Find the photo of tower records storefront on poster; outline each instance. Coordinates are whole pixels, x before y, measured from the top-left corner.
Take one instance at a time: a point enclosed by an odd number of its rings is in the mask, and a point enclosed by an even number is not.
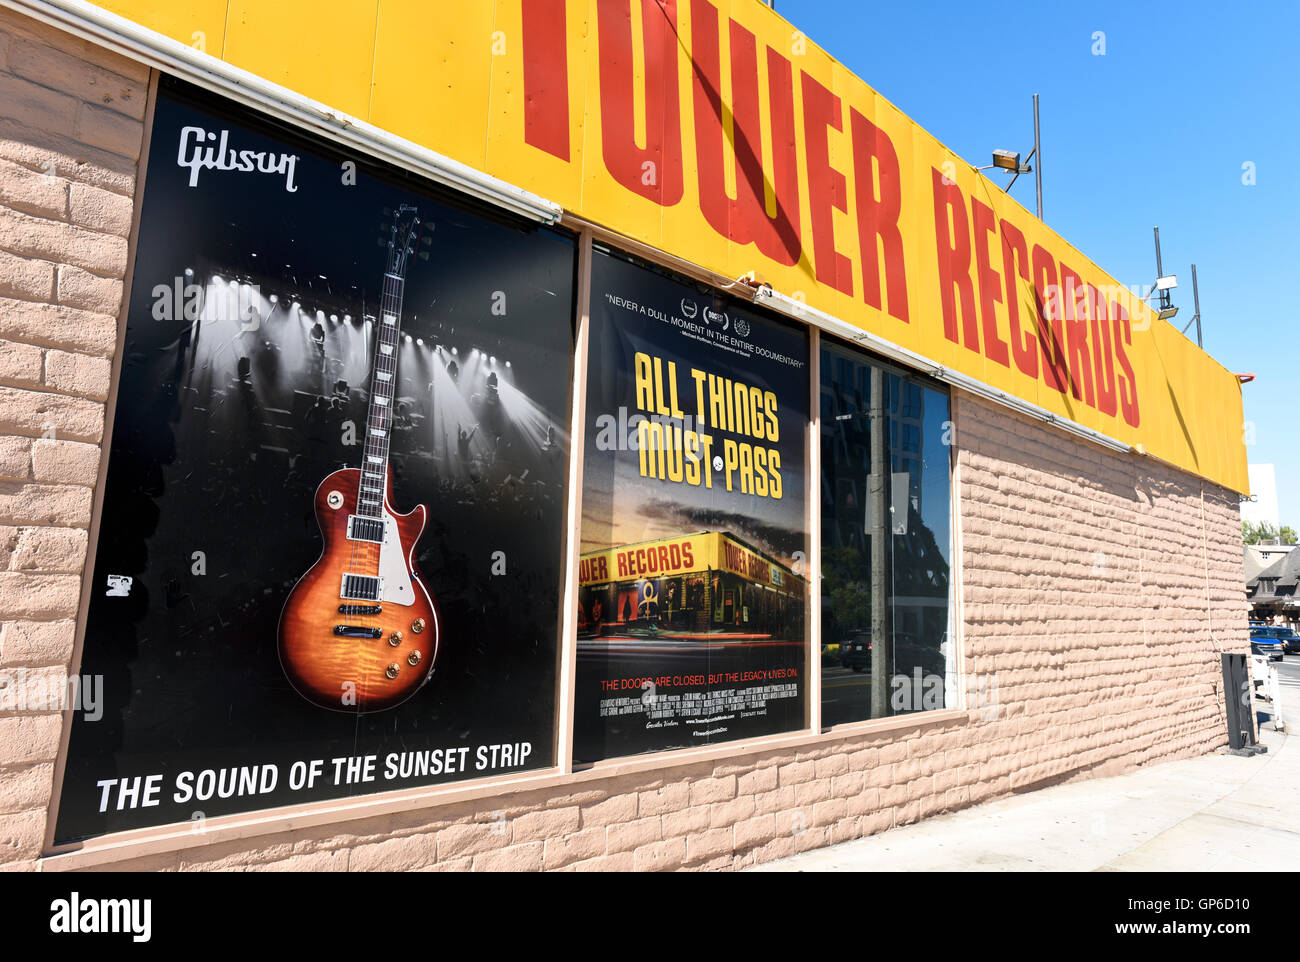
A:
[[[802,656],[803,642],[786,637],[785,628],[804,606],[805,581],[783,565],[727,533],[704,530],[695,534],[588,553],[580,561],[579,656],[617,655],[616,661],[637,664],[664,659],[675,667],[671,673],[618,680],[617,685],[605,687],[599,710],[602,717],[643,714],[648,729],[727,721],[762,714],[768,701],[795,696],[798,690],[797,662],[785,667],[753,668],[747,658],[756,651]],[[672,689],[701,681],[715,691],[674,694]]]

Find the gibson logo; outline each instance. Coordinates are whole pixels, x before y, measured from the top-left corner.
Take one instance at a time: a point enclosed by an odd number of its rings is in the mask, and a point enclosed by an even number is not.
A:
[[[298,188],[293,182],[298,155],[284,153],[278,154],[248,150],[228,149],[228,130],[222,130],[218,139],[218,134],[196,126],[185,126],[181,132],[177,158],[178,165],[190,170],[189,187],[197,186],[200,171],[204,169],[275,174],[286,177],[285,188],[287,192],[297,192]]]

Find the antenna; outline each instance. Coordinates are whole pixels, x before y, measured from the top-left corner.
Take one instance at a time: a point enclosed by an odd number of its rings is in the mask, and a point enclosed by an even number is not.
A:
[[[1196,264],[1192,264],[1191,268],[1193,284],[1194,302],[1194,307],[1195,311],[1193,319],[1183,329],[1184,335],[1194,322],[1195,323],[1197,332],[1197,339],[1198,347],[1203,347],[1201,316],[1199,305],[1199,295]]]
[[[1159,230],[1158,225],[1154,230],[1155,247],[1157,266],[1157,278],[1155,284],[1150,292],[1141,299],[1145,301],[1155,295],[1159,294],[1159,304],[1155,307],[1157,315],[1160,320],[1171,320],[1178,312],[1178,308],[1172,304],[1170,291],[1177,287],[1177,280],[1176,275],[1164,276],[1163,269]]]

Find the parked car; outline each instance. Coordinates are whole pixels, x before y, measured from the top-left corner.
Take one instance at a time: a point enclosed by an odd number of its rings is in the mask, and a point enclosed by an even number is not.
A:
[[[1282,643],[1286,654],[1300,654],[1300,634],[1290,627],[1274,626],[1269,629],[1269,634]]]
[[[1283,660],[1285,649],[1284,643],[1274,633],[1276,628],[1261,626],[1252,626],[1250,630],[1250,642],[1252,654],[1263,655],[1267,656],[1271,662]]]
[[[850,668],[855,672],[860,672],[871,665],[871,636],[869,631],[858,631],[842,641],[839,647],[839,654],[841,666],[845,668]]]
[[[893,669],[906,674],[917,668],[928,674],[942,674],[946,671],[945,660],[940,643],[925,643],[917,636],[901,631],[893,635]],[[841,666],[856,672],[870,669],[872,662],[872,641],[870,629],[855,631],[840,643],[839,655]]]

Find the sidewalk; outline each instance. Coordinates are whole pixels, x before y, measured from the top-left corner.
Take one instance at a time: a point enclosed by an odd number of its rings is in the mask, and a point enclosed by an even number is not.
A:
[[[812,851],[756,867],[752,871],[1170,871],[1300,870],[1300,745],[1289,740],[1300,730],[1292,700],[1285,712],[1292,735],[1274,731],[1269,723],[1259,733],[1269,753],[1248,758],[1217,754],[1157,765],[1125,775],[1058,786],[938,817],[864,839]]]

